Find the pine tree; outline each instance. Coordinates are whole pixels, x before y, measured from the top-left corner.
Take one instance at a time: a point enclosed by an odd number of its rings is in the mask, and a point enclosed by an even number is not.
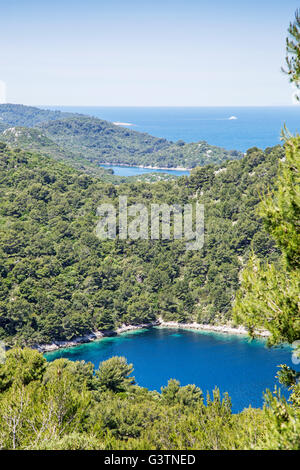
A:
[[[242,274],[241,287],[235,302],[234,313],[237,321],[246,325],[253,336],[256,329],[263,328],[269,330],[271,334],[269,345],[285,342],[292,343],[300,338],[299,294],[300,290],[300,236],[299,232],[300,210],[300,137],[298,136],[285,141],[286,158],[280,165],[277,187],[273,194],[265,195],[260,206],[260,214],[264,219],[267,229],[277,243],[282,253],[279,265],[269,264],[263,264],[254,254]]]
[[[275,191],[264,196],[260,205],[260,213],[265,223],[267,230],[275,240],[282,253],[279,265],[269,264],[263,265],[254,254],[242,274],[241,288],[237,295],[234,307],[234,313],[236,321],[246,325],[253,337],[256,328],[266,328],[271,334],[269,345],[285,342],[292,343],[300,338],[300,300],[299,296],[300,288],[300,178],[300,136],[291,137],[285,129],[282,134],[285,141],[285,156],[279,167],[278,179]],[[287,55],[286,61],[291,82],[300,88],[300,13],[298,9],[295,14],[295,22],[290,24],[288,30],[289,36],[286,41]]]
[[[286,59],[287,71],[283,68],[281,70],[289,75],[290,82],[294,84],[296,88],[300,89],[300,10],[297,10],[295,14],[295,19],[294,23],[290,23],[288,30],[289,36],[286,40]],[[296,98],[299,100],[299,96],[297,94]]]

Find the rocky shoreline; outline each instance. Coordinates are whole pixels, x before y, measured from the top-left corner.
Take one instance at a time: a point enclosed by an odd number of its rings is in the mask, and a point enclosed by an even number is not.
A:
[[[164,328],[188,329],[192,329],[217,332],[227,334],[248,335],[248,331],[244,326],[235,327],[228,325],[220,325],[200,324],[195,322],[193,323],[181,323],[169,321],[161,321],[158,326]],[[265,337],[270,337],[270,332],[266,330],[261,330],[255,332],[257,336]]]
[[[164,321],[161,319],[150,323],[135,325],[123,325],[116,330],[98,331],[91,333],[81,337],[78,337],[68,341],[55,341],[50,344],[38,344],[33,346],[33,349],[37,349],[39,352],[46,353],[60,349],[73,347],[100,339],[104,337],[116,336],[125,332],[130,331],[153,327],[181,329],[193,329],[227,334],[248,335],[248,331],[243,327],[235,327],[228,325],[214,325],[194,323],[180,323],[172,321]],[[256,331],[257,336],[266,337],[271,336],[267,330]]]
[[[105,337],[109,337],[118,335],[127,331],[135,330],[139,329],[148,328],[159,325],[159,321],[155,322],[137,325],[123,325],[115,330],[100,331],[96,331],[92,333],[79,337],[75,338],[71,340],[61,341],[53,341],[53,343],[47,344],[37,344],[33,346],[33,349],[36,349],[40,352],[44,353],[54,351],[60,349],[78,346],[78,345],[88,343]]]

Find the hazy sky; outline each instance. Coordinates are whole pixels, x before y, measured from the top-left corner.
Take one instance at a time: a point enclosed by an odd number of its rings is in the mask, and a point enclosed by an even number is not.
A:
[[[285,40],[287,28],[299,4],[297,0],[80,0],[0,0],[0,80],[6,84],[6,98],[8,102],[39,105],[169,106],[265,105],[292,105],[292,90],[286,77],[279,71],[285,56]],[[0,100],[4,98],[4,84],[0,82]]]

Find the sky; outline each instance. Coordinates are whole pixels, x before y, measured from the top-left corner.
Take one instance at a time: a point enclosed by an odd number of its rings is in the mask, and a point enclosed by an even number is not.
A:
[[[286,77],[280,70],[285,58],[285,40],[289,23],[293,20],[295,11],[300,6],[298,0],[111,0],[0,0],[0,101],[33,105],[124,106],[276,106],[293,104],[293,91]]]

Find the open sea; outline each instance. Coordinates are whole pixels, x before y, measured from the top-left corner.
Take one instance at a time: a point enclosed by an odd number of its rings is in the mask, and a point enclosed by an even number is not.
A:
[[[281,129],[285,123],[291,133],[300,132],[300,104],[284,107],[93,107],[43,106],[43,108],[56,109],[63,111],[76,112],[89,115],[120,124],[131,129],[141,132],[146,132],[157,137],[162,137],[172,141],[183,140],[187,142],[194,142],[204,140],[210,144],[219,146],[229,150],[239,150],[244,152],[249,148],[255,146],[263,149],[280,143]]]

